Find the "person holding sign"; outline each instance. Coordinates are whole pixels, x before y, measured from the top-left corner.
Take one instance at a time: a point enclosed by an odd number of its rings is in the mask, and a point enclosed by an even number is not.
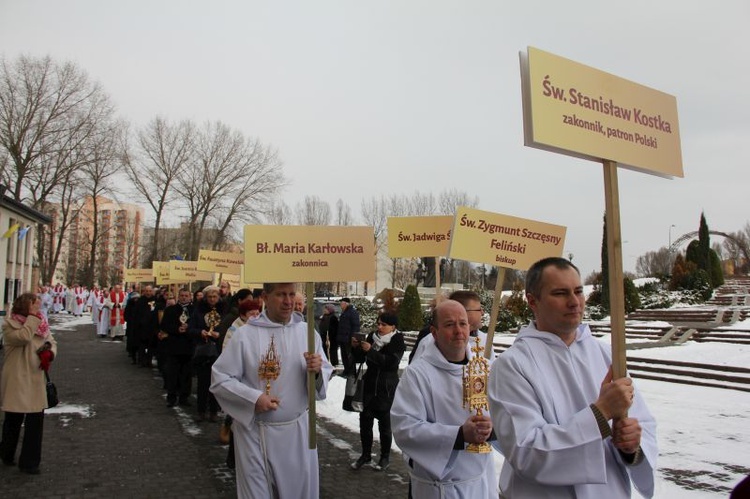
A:
[[[319,494],[319,475],[317,449],[309,449],[307,372],[315,372],[316,399],[324,399],[333,368],[326,359],[319,336],[315,334],[315,352],[307,352],[307,326],[294,311],[295,285],[291,283],[266,283],[262,294],[266,307],[262,314],[237,330],[231,339],[231,347],[225,350],[213,366],[211,390],[223,408],[233,419],[233,430],[235,442],[237,495],[241,498],[317,498]],[[259,369],[269,362],[271,352],[277,363],[272,379],[262,377]]]
[[[501,496],[517,498],[565,497],[588,498],[627,498],[631,496],[631,481],[644,497],[652,497],[654,490],[654,473],[657,453],[655,420],[629,378],[612,379],[610,347],[593,337],[587,325],[581,324],[585,303],[579,271],[569,260],[551,256],[534,263],[526,275],[526,297],[536,319],[520,331],[514,344],[493,362],[488,389],[491,413],[501,447],[506,459],[500,477]]]
[[[424,350],[406,370],[398,386],[391,411],[393,435],[397,444],[409,458],[412,498],[498,498],[498,492],[493,453],[472,453],[465,450],[467,444],[480,444],[494,439],[493,425],[488,413],[479,417],[463,406],[463,370],[468,361],[467,346],[470,336],[469,321],[464,307],[458,301],[444,300],[436,307],[431,328],[434,341],[426,344]]]

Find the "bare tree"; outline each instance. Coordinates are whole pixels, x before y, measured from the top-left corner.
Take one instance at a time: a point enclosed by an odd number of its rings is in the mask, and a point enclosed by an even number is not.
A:
[[[257,207],[267,205],[285,184],[280,161],[276,150],[262,144],[256,139],[249,139],[246,143],[245,153],[237,167],[244,173],[223,197],[224,205],[214,214],[217,230],[212,247],[217,251],[227,239],[229,229],[234,223],[239,232],[244,224],[261,222],[262,218],[262,211]]]
[[[441,192],[438,197],[438,213],[446,215],[453,215],[457,206],[464,206],[476,208],[479,204],[479,199],[477,196],[471,197],[467,193],[453,189]]]
[[[387,217],[413,216],[426,215],[434,208],[434,196],[416,193],[410,197],[396,194],[391,195],[388,199],[385,211]],[[395,288],[402,272],[400,271],[399,258],[390,258],[390,267],[389,272],[391,279],[391,287]],[[385,239],[387,242],[387,221]]]
[[[140,245],[141,241],[139,240],[138,227],[140,220],[137,221],[136,218],[132,218],[128,217],[124,231],[125,249],[124,268],[139,268],[140,264],[139,257],[141,248]]]
[[[340,198],[336,203],[336,225],[342,226],[346,226],[353,225],[354,221],[351,212],[351,207]]]
[[[252,218],[255,212],[254,206],[271,198],[285,183],[275,152],[263,147],[258,141],[245,138],[242,134],[219,122],[206,124],[199,132],[195,143],[194,164],[189,168],[185,168],[177,178],[176,190],[188,209],[188,230],[189,248],[188,259],[195,260],[202,243],[203,232],[213,218],[214,223],[222,216],[224,223],[217,228],[219,234],[223,234],[231,221],[240,216]]]
[[[39,238],[44,240],[41,247],[48,249],[42,252],[39,260],[42,264],[41,273],[43,282],[52,284],[55,275],[55,271],[60,261],[64,241],[72,224],[76,221],[80,213],[82,206],[78,201],[82,195],[79,179],[74,170],[68,170],[67,175],[60,184],[60,188],[52,199],[41,207],[42,211],[53,217],[54,225]],[[67,259],[65,265],[67,266]]]
[[[426,216],[437,214],[437,204],[434,195],[431,193],[421,193],[417,191],[408,198],[405,199],[405,202],[408,207],[403,216]],[[390,216],[401,216],[403,215],[392,215]]]
[[[92,140],[98,132],[101,121],[110,117],[112,112],[108,97],[99,85],[91,82],[85,72],[72,63],[57,63],[49,57],[39,58],[22,56],[11,62],[3,58],[0,62],[0,146],[5,152],[0,170],[0,178],[8,185],[16,200],[21,201],[28,197],[33,208],[50,213],[50,201],[57,199],[64,203],[77,189],[76,170],[84,167],[90,159],[85,143]],[[54,268],[60,256],[60,245],[53,242],[63,240],[68,226],[74,218],[70,210],[66,208],[67,214],[57,217],[56,235],[42,225],[38,229],[40,236],[37,240],[37,255],[43,279],[49,283],[54,276]]]
[[[726,259],[731,260],[735,271],[735,275],[746,273],[750,266],[750,262],[745,259],[746,252],[745,251],[750,245],[750,223],[747,223],[742,230],[730,233],[733,238],[724,238],[722,245],[724,250],[722,254],[726,255]]]
[[[402,258],[398,259],[392,259],[392,266],[390,271],[391,279],[391,288],[403,290],[410,284],[414,282],[414,275],[416,268],[416,260],[409,258]]]
[[[331,212],[330,205],[316,196],[306,196],[303,200],[296,205],[296,215],[297,223],[301,225],[329,225],[331,220]]]
[[[645,277],[670,275],[675,256],[667,247],[662,247],[658,250],[648,252],[638,257],[636,261],[636,275]]]
[[[124,158],[125,170],[134,187],[152,209],[155,216],[153,245],[145,263],[149,265],[155,260],[165,258],[160,252],[160,242],[159,231],[165,211],[174,199],[177,192],[173,187],[177,179],[188,166],[194,151],[196,135],[196,126],[187,120],[174,124],[161,117],[156,117],[136,134],[136,148],[132,151],[127,150]]]
[[[63,152],[74,148],[76,140],[86,136],[79,130],[86,127],[104,92],[99,85],[89,81],[87,74],[73,63],[57,64],[49,57],[39,59],[22,55],[12,63],[3,58],[0,62],[0,143],[10,158],[10,162],[1,173],[3,182],[9,186],[16,200],[21,201],[27,178],[31,175],[43,176],[41,158],[46,155]],[[42,202],[46,199],[42,197],[36,200]]]
[[[376,256],[380,254],[383,246],[386,240],[387,229],[388,203],[385,197],[382,195],[378,198],[363,199],[361,205],[361,214],[364,225],[370,226],[374,228],[375,248],[375,252]]]
[[[265,212],[265,220],[268,224],[275,225],[293,225],[294,220],[291,208],[283,201],[279,201],[277,202],[271,202],[268,209]]]
[[[88,268],[82,280],[85,285],[92,287],[96,281],[97,258],[101,253],[100,245],[107,245],[105,240],[114,226],[111,220],[103,225],[99,215],[99,205],[100,199],[104,194],[112,191],[111,184],[112,177],[117,174],[121,165],[122,151],[124,143],[124,124],[113,121],[102,123],[98,134],[94,136],[84,145],[89,149],[90,159],[81,170],[82,184],[85,191],[92,201],[92,210],[90,223],[91,231],[87,242],[89,255],[87,260]]]
[[[375,235],[376,259],[385,258],[383,251],[385,249],[387,240],[387,218],[401,216],[426,216],[440,214],[452,215],[455,211],[455,207],[461,205],[476,207],[479,202],[478,197],[471,197],[464,193],[454,189],[439,193],[437,200],[433,194],[416,192],[409,195],[393,194],[387,197],[373,198],[362,201],[361,212],[365,224],[373,227]],[[416,261],[412,260],[405,262],[399,262],[400,259],[392,258],[389,262],[389,272],[391,279],[391,285],[395,287],[413,279],[413,273]]]

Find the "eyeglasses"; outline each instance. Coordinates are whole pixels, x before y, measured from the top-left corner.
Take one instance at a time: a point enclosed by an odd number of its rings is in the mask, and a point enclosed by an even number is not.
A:
[[[482,312],[484,311],[483,308],[478,308],[480,309],[466,309],[466,312]]]

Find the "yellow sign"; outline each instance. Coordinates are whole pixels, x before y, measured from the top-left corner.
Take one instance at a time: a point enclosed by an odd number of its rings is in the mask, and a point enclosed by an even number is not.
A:
[[[188,281],[176,280],[171,278],[170,273],[170,262],[154,261],[152,264],[153,275],[154,275],[157,285],[165,285],[182,283]]]
[[[245,281],[250,282],[316,282],[339,281],[367,281],[375,279],[375,262],[374,233],[372,227],[334,226],[273,226],[247,225],[244,230],[245,252]]]
[[[169,278],[176,281],[183,282],[208,281],[212,281],[215,273],[196,270],[198,266],[198,261],[193,261],[171,260],[169,263]]]
[[[525,145],[595,161],[610,160],[632,169],[667,177],[683,177],[682,159],[676,99],[670,95],[529,46],[527,54],[521,53]]]
[[[130,283],[134,283],[151,282],[154,280],[153,269],[124,269],[124,281]]]
[[[388,217],[387,221],[388,227],[388,257],[393,258],[428,257],[446,256],[450,245],[451,233],[453,222],[453,216],[418,216],[414,217]]]
[[[219,286],[221,281],[227,281],[230,285],[231,292],[234,293],[241,289],[261,289],[264,285],[261,283],[250,283],[244,280],[244,265],[243,263],[241,272],[239,275],[231,274],[212,274],[215,276],[213,281],[214,285]],[[222,279],[219,279],[220,275]]]
[[[223,273],[238,275],[241,273],[241,266],[244,262],[244,255],[237,253],[212,251],[210,250],[200,250],[199,253],[197,270],[210,272]]]
[[[534,263],[542,258],[562,255],[566,231],[566,227],[489,212],[466,207],[457,207],[449,256],[453,258],[520,270],[526,270]]]
[[[152,264],[152,274],[154,278],[158,277],[160,273],[161,270],[165,265],[168,270],[169,262],[153,261]]]

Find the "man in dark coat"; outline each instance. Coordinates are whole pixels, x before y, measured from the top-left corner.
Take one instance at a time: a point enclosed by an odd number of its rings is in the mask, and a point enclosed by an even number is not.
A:
[[[133,364],[137,364],[137,354],[140,334],[137,330],[136,315],[136,310],[138,301],[140,298],[140,293],[134,292],[129,295],[123,314],[126,324],[126,350]]]
[[[167,390],[167,407],[173,407],[179,401],[180,406],[189,406],[189,397],[191,393],[192,381],[192,361],[194,342],[188,333],[188,323],[193,311],[192,294],[188,289],[184,288],[179,291],[177,304],[165,308],[161,324],[163,349],[166,355],[165,378]]]
[[[347,297],[341,299],[340,303],[342,311],[339,320],[337,335],[337,340],[338,344],[341,349],[341,358],[344,369],[343,375],[353,373],[353,363],[351,357],[351,339],[354,333],[360,332],[360,317],[358,312],[351,304],[351,300]]]
[[[134,312],[134,322],[136,326],[136,331],[138,335],[138,361],[140,366],[145,367],[151,367],[154,349],[157,339],[157,334],[159,326],[158,319],[157,300],[152,286],[148,285],[143,288],[143,293],[136,304]]]
[[[337,340],[338,324],[339,320],[335,312],[334,306],[327,303],[324,307],[323,314],[320,319],[318,330],[321,337],[322,342],[330,363],[335,367],[338,363],[338,344]]]

